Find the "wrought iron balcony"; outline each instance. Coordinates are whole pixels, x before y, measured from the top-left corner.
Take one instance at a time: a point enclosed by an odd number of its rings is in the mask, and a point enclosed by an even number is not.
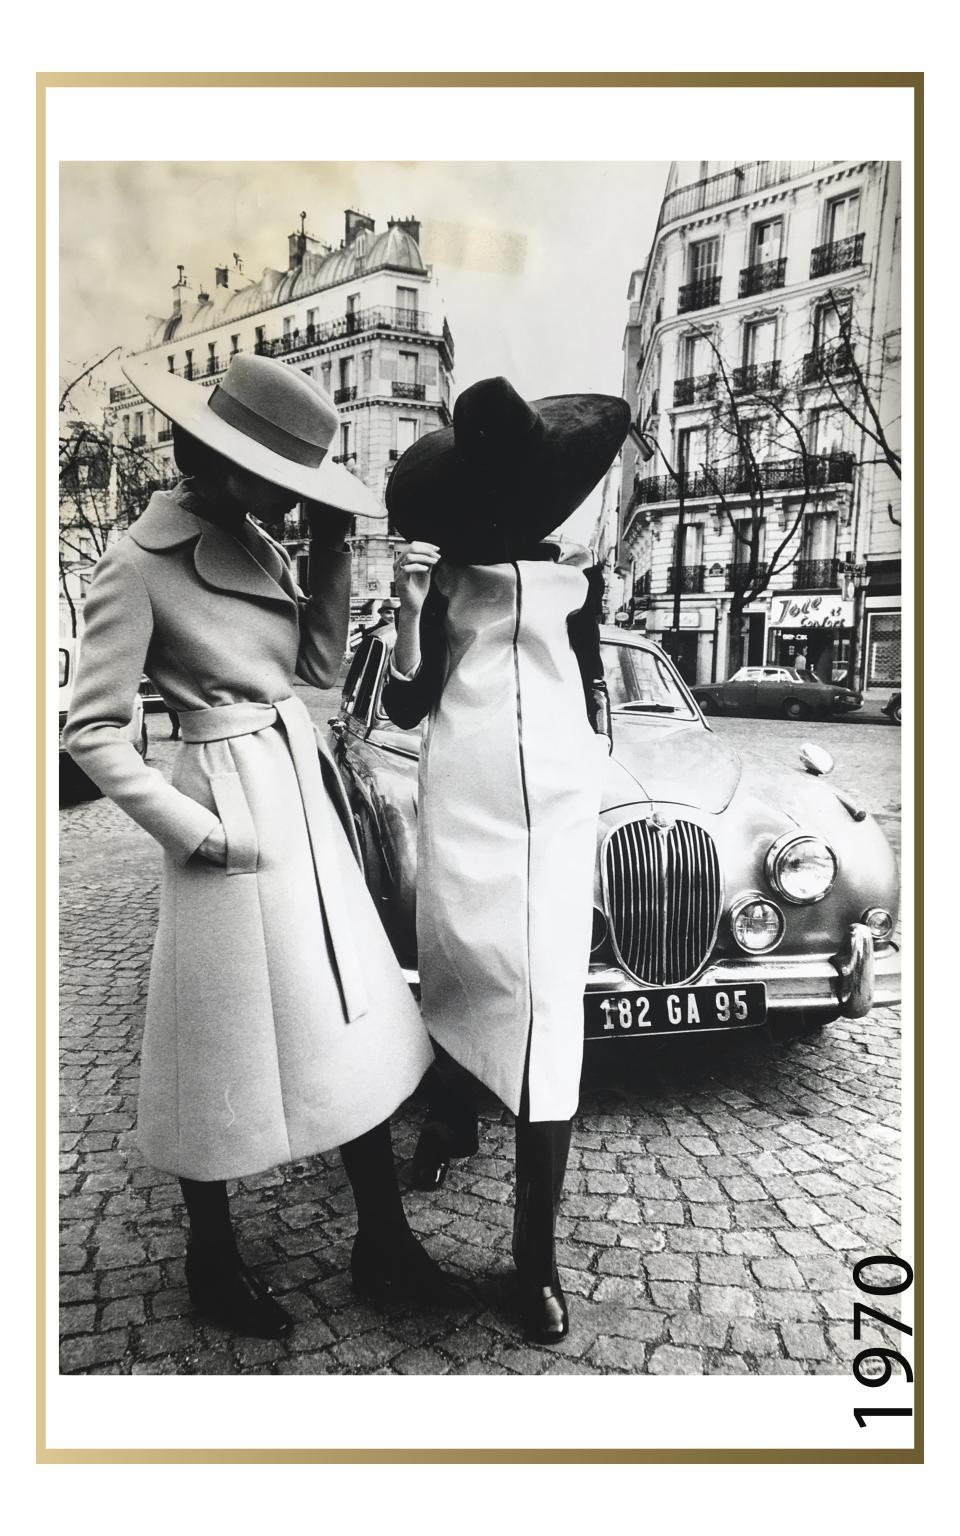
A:
[[[787,262],[785,256],[776,259],[752,265],[740,271],[739,280],[739,294],[741,298],[775,290],[784,286]]]
[[[344,403],[356,400],[357,396],[357,385],[349,385],[337,388],[334,392],[334,403],[338,405]]]
[[[413,383],[397,381],[392,381],[392,397],[421,401],[425,399],[425,385],[420,383]]]
[[[751,564],[745,560],[729,563],[726,568],[726,589],[733,591],[744,591],[749,586],[758,586],[768,581],[769,565],[764,561],[758,561],[751,574]]]
[[[109,400],[111,404],[139,397],[139,392],[135,386],[131,384],[124,384],[111,387],[109,393]]]
[[[826,244],[811,250],[810,277],[818,277],[852,268],[861,264],[865,234],[861,232]]]
[[[682,285],[678,291],[678,313],[684,313],[710,307],[719,303],[721,280],[720,274]]]
[[[777,389],[780,379],[780,360],[776,359],[762,364],[750,364],[734,368],[731,377],[731,390],[737,394]]]
[[[698,376],[691,376],[676,380],[674,384],[674,406],[680,406],[709,401],[715,398],[716,388],[716,373],[711,373]]]
[[[828,559],[798,559],[795,568],[794,586],[796,590],[819,590],[839,588],[839,579],[840,561],[836,558]]]
[[[834,163],[830,161],[757,161],[749,162],[677,188],[663,198],[657,228],[673,221],[738,198],[752,195],[769,187],[793,180]]]
[[[134,448],[140,448],[146,445],[146,435],[142,433],[134,434],[130,439],[130,446]]]
[[[824,456],[763,461],[757,465],[761,489],[766,490],[791,490],[818,489],[833,485],[849,483],[853,480],[854,460],[850,453]],[[705,471],[686,472],[680,477],[685,500],[717,498],[718,492],[724,495],[748,495],[757,488],[747,465],[729,465]],[[678,476],[661,475],[636,480],[635,493],[637,505],[678,501]]]
[[[803,357],[802,376],[804,384],[817,382],[829,377],[846,375],[852,371],[853,363],[853,355],[851,346],[846,340],[821,346]]]
[[[679,590],[683,593],[702,593],[704,590],[705,564],[691,565],[684,564],[678,568],[676,565],[669,566],[667,592],[676,592],[679,576]]]
[[[388,459],[391,461],[395,461],[399,458],[400,454],[399,448],[390,448],[388,451]]]
[[[171,441],[173,437],[173,431],[172,427],[159,429],[157,436],[157,442],[160,443]]]

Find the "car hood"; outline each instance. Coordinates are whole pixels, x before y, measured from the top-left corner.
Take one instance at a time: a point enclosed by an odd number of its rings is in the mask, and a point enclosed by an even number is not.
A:
[[[602,809],[606,811],[638,799],[692,806],[714,814],[722,812],[730,802],[740,780],[742,767],[739,755],[711,731],[690,722],[652,721],[639,715],[615,714],[613,721],[614,748],[604,784]]]

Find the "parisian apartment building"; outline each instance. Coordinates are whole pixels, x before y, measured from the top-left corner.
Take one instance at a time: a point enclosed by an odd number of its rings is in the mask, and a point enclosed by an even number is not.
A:
[[[454,346],[436,277],[420,252],[421,226],[416,218],[390,218],[379,232],[373,217],[347,209],[342,239],[335,245],[305,231],[306,214],[289,238],[286,266],[253,277],[244,270],[242,254],[232,253],[210,271],[210,281],[195,285],[180,266],[166,314],[152,318],[145,344],[134,354],[196,383],[198,389],[212,389],[236,353],[249,352],[277,359],[316,378],[331,395],[339,413],[339,437],[330,452],[382,500],[391,470],[401,453],[420,436],[450,423]],[[155,484],[175,480],[171,424],[124,381],[111,386],[103,424],[113,442],[144,452]],[[353,544],[353,609],[361,614],[392,593],[395,550],[402,541],[387,523],[359,518]],[[306,529],[299,510],[291,514],[283,536],[306,581]]]
[[[900,176],[898,163],[853,161],[717,162],[672,162],[650,253],[629,281],[623,386],[639,431],[624,447],[620,468],[615,569],[621,618],[663,643],[690,683],[722,680],[746,664],[806,666],[822,678],[880,692],[900,685]]]

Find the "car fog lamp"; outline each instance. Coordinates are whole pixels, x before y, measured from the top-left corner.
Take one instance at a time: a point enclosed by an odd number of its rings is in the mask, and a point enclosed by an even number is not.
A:
[[[768,900],[750,897],[738,902],[731,911],[731,925],[734,938],[741,948],[750,953],[765,953],[775,948],[783,937],[784,919],[778,908]]]
[[[864,912],[861,920],[870,931],[874,939],[881,942],[888,940],[893,932],[894,920],[892,914],[885,909],[878,907],[873,907]]]
[[[838,873],[838,864],[834,852],[824,840],[810,835],[788,836],[771,845],[766,862],[766,875],[771,884],[787,901],[797,904],[810,904],[822,900],[833,887]]]

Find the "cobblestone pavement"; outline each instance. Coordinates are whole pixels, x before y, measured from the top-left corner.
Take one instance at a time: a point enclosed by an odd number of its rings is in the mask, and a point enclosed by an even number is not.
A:
[[[571,1310],[571,1335],[553,1349],[525,1345],[516,1333],[509,1250],[513,1170],[511,1116],[486,1100],[481,1154],[455,1167],[437,1196],[406,1191],[409,1220],[436,1256],[477,1282],[477,1302],[459,1315],[357,1303],[347,1282],[353,1204],[337,1153],[297,1163],[236,1185],[232,1202],[243,1252],[268,1278],[298,1321],[287,1344],[239,1339],[192,1323],[183,1276],[184,1223],[177,1184],[141,1161],[134,1142],[138,1054],[160,863],[151,840],[106,801],[68,805],[61,811],[61,1274],[62,1372],[113,1373],[839,1373],[853,1356],[851,1266],[867,1253],[898,1250],[899,1011],[881,1008],[863,1022],[830,1025],[818,1038],[776,1042],[764,1031],[747,1037],[595,1046],[588,1054],[559,1229],[559,1263]],[[816,733],[838,757],[838,779],[882,813],[889,834],[896,832],[898,731],[846,724]],[[788,760],[796,726],[733,720],[720,725],[744,752],[759,740]],[[395,1118],[397,1158],[410,1158],[421,1106],[413,1098]],[[170,766],[165,716],[151,716],[153,763]],[[825,737],[842,731],[842,749]]]

